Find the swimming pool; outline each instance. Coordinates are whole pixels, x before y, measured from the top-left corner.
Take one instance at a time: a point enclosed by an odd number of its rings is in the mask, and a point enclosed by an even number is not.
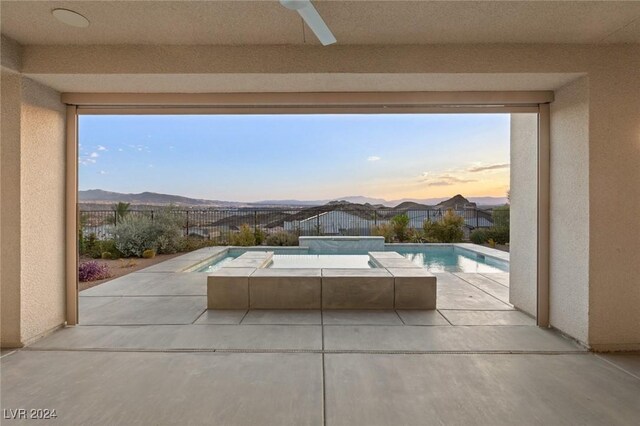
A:
[[[453,245],[445,244],[442,245],[387,245],[384,251],[393,251],[397,252],[417,265],[425,268],[431,272],[469,272],[484,273],[509,272],[509,262]],[[230,248],[227,252],[197,268],[195,272],[209,273],[218,270],[227,263],[248,251],[263,251],[268,250],[274,252],[273,263],[267,267],[272,268],[368,268],[375,267],[369,261],[368,255],[362,252],[332,253],[313,252],[303,248],[291,248],[258,247],[251,249]]]

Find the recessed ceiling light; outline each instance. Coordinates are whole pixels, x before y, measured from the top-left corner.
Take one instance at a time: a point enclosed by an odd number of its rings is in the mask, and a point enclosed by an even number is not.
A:
[[[76,12],[66,9],[60,9],[53,9],[51,13],[57,20],[67,25],[75,27],[84,28],[88,27],[90,23],[88,19]]]

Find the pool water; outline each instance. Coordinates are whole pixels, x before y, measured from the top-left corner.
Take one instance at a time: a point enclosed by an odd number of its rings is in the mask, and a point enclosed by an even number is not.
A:
[[[431,272],[455,272],[478,273],[484,273],[509,272],[509,263],[504,261],[487,256],[468,250],[452,246],[431,246],[429,247],[397,247],[390,251],[395,251],[407,258],[417,265],[421,266],[427,269]]]
[[[423,267],[432,272],[469,272],[482,273],[509,272],[509,263],[468,250],[448,245],[441,246],[408,246],[388,247],[386,251],[394,251],[409,259],[417,265]],[[303,249],[268,249],[274,251],[273,261],[269,268],[370,268],[375,266],[370,263],[368,254],[359,253],[319,253],[309,252]],[[247,251],[243,249],[230,249],[224,256],[217,258],[198,268],[196,272],[210,273],[218,269]]]

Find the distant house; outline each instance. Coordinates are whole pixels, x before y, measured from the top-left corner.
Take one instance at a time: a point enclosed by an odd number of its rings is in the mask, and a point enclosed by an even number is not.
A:
[[[284,227],[285,231],[299,231],[301,235],[313,234],[318,232],[324,235],[346,235],[351,234],[368,235],[371,229],[374,225],[374,221],[343,211],[335,210],[318,214],[299,221],[284,221]]]
[[[195,237],[210,238],[210,232],[208,228],[202,227],[190,227],[188,233],[189,231],[189,236]]]

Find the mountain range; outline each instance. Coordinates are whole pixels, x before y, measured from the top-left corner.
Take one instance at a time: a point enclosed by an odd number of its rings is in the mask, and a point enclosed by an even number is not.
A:
[[[298,200],[294,199],[266,200],[254,202],[244,202],[202,199],[198,199],[181,196],[149,192],[144,192],[136,194],[130,194],[107,191],[99,189],[79,190],[79,202],[85,204],[111,204],[119,202],[125,202],[134,205],[169,205],[203,207],[226,207],[230,208],[243,207],[307,206],[318,206],[337,201],[345,201],[349,203],[379,205],[389,207],[394,207],[400,204],[409,202],[427,205],[436,205],[449,199],[448,197],[419,199],[415,198],[406,198],[394,200],[388,200],[363,196],[346,196],[333,199],[313,200]],[[493,206],[507,203],[506,197],[467,197],[468,201],[475,203],[479,206]]]

